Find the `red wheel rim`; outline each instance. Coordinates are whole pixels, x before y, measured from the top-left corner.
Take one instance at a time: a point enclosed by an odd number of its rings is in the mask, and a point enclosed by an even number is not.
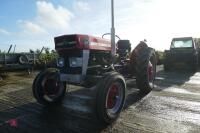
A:
[[[108,90],[106,100],[105,106],[107,110],[107,113],[110,114],[114,114],[116,113],[122,108],[125,95],[124,93],[124,89],[123,85],[119,82],[116,82],[112,84]]]
[[[147,69],[148,73],[148,78],[150,82],[153,81],[154,73],[153,66],[151,62],[149,60],[148,69],[147,67],[148,71]]]
[[[49,96],[54,96],[58,93],[59,89],[59,84],[57,80],[55,79],[46,79],[46,80],[44,84],[44,93]]]
[[[119,89],[116,85],[112,85],[109,90],[108,94],[107,103],[107,109],[111,109],[115,106],[117,99],[117,98],[119,95]]]

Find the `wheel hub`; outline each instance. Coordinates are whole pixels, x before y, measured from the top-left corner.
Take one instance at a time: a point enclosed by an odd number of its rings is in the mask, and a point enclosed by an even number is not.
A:
[[[116,82],[112,84],[108,90],[105,104],[105,109],[106,107],[107,112],[109,115],[117,113],[123,105],[121,104],[123,104],[124,94],[123,89],[123,85],[121,83],[117,82]]]
[[[116,85],[112,85],[108,93],[107,106],[108,109],[112,109],[115,105],[117,101],[117,99],[119,96],[119,89]]]
[[[59,89],[59,85],[57,80],[56,82],[56,79],[47,79],[44,85],[44,91],[46,95],[52,96],[57,94]]]

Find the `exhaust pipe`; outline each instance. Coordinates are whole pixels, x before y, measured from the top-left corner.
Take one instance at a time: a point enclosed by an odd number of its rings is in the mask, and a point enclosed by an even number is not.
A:
[[[111,49],[112,61],[114,64],[116,52],[115,35],[115,31],[114,20],[114,0],[111,0],[111,26],[112,24],[111,31]]]

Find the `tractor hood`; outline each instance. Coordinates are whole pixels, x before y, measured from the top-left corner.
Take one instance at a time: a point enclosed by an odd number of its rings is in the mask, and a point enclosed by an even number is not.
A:
[[[54,38],[55,45],[55,49],[58,51],[69,50],[76,50],[74,49],[83,50],[96,50],[111,51],[111,44],[109,40],[97,37],[90,36],[88,35],[73,34],[71,35],[65,35],[57,37]]]

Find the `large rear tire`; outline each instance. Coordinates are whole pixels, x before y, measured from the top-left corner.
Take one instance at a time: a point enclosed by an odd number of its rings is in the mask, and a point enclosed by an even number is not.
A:
[[[145,48],[138,53],[136,64],[136,82],[137,86],[140,90],[143,93],[147,93],[151,91],[154,87],[156,72],[156,57],[154,49],[148,47],[146,48]]]
[[[41,72],[37,75],[35,79],[32,87],[33,93],[34,96],[39,103],[45,105],[53,105],[60,104],[62,101],[65,95],[66,89],[66,85],[62,82],[60,80],[58,70],[53,68],[49,68]]]
[[[116,72],[110,72],[112,73],[107,73],[102,79],[97,86],[97,96],[96,103],[97,115],[100,121],[105,124],[110,124],[114,122],[119,116],[121,111],[123,108],[125,100],[126,92],[126,84],[124,79],[121,75]]]

